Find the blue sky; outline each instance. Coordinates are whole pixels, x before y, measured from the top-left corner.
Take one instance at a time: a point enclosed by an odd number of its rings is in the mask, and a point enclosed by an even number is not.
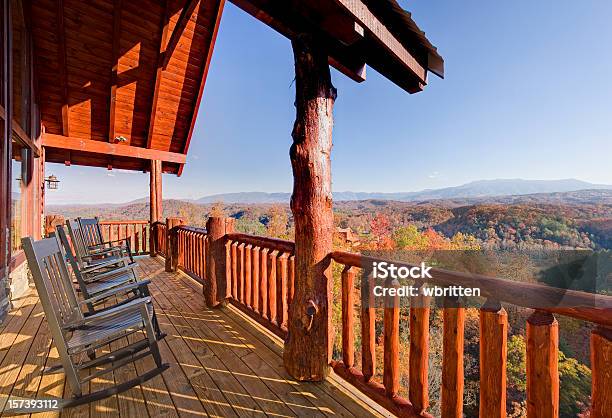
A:
[[[429,84],[421,94],[409,95],[369,68],[366,82],[359,84],[332,70],[332,76],[339,93],[335,108],[334,146],[332,153],[333,190],[340,191],[407,191],[452,186],[479,179],[508,178],[546,179],[575,178],[591,182],[612,184],[612,55],[609,51],[612,40],[612,2],[605,0],[570,1],[566,0],[517,0],[510,2],[483,0],[416,0],[401,2],[445,58],[446,79],[442,80],[431,74]],[[209,194],[244,191],[290,191],[293,183],[288,153],[294,116],[293,60],[289,41],[229,2],[225,9],[183,177],[164,175],[164,198],[197,198]],[[148,174],[94,168],[48,164],[47,173],[59,176],[61,189],[47,194],[48,203],[89,202],[122,202],[148,195]]]

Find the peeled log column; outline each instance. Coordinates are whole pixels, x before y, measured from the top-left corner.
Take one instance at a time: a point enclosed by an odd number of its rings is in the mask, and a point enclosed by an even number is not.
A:
[[[153,231],[153,223],[161,221],[163,209],[162,208],[162,165],[160,160],[151,160],[150,177],[150,219],[151,231]],[[157,234],[151,233],[149,237],[150,242],[149,244],[151,256],[156,256],[157,252]]]
[[[329,254],[332,250],[333,223],[331,181],[332,112],[336,91],[331,82],[327,55],[323,47],[316,43],[313,36],[301,34],[292,41],[296,76],[296,119],[292,133],[293,143],[290,152],[294,181],[291,204],[295,225],[295,281],[294,296],[290,310],[288,332],[284,353],[284,364],[289,374],[299,380],[320,381],[328,375],[333,339],[329,304],[331,300],[332,281]]]

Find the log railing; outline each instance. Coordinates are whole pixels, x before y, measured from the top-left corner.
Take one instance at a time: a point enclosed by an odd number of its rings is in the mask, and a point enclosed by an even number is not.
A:
[[[592,417],[606,417],[612,407],[612,399],[609,388],[612,384],[612,297],[558,289],[533,283],[526,283],[466,273],[432,269],[434,279],[429,279],[428,285],[478,287],[487,301],[480,309],[480,416],[506,417],[506,366],[508,319],[502,303],[535,310],[527,321],[527,395],[528,417],[558,416],[559,400],[558,348],[558,323],[553,315],[562,315],[596,324],[591,336],[592,402]],[[400,396],[400,307],[398,298],[386,299],[382,320],[383,336],[381,342],[376,339],[376,309],[367,303],[374,280],[368,279],[359,287],[357,278],[363,267],[380,259],[344,252],[331,252],[330,259],[343,266],[341,277],[341,325],[342,347],[341,360],[330,363],[336,373],[376,402],[399,416],[431,416],[427,411],[429,404],[428,372],[429,354],[429,301],[423,296],[409,302],[410,326],[408,385],[407,398]],[[178,249],[178,267],[205,283],[206,294],[208,276],[215,270],[209,263],[223,266],[222,282],[217,276],[217,291],[234,305],[282,338],[286,338],[289,309],[294,289],[295,263],[295,247],[294,242],[227,232],[222,238],[226,250],[215,256],[210,249],[210,238],[204,229],[181,226],[176,228],[176,239],[167,241],[165,224],[155,224],[154,229],[161,238],[157,240],[160,253],[166,253],[165,242],[176,242]],[[464,333],[465,309],[447,299],[443,311],[443,349],[441,403],[441,417],[463,417],[464,353]],[[361,328],[360,348],[361,360],[356,362],[354,328],[358,320]],[[382,367],[377,367],[376,344],[383,344]],[[561,307],[555,305],[562,294],[565,302]],[[360,309],[357,319],[353,308],[359,305]],[[374,379],[382,369],[382,380]],[[404,263],[394,262],[398,267]]]
[[[180,226],[177,230],[178,260],[178,267],[199,280],[206,278],[206,248],[207,244],[206,235],[206,229],[184,226]]]
[[[592,398],[593,416],[600,417],[608,416],[612,403],[609,387],[612,382],[612,297],[558,289],[532,283],[524,283],[478,275],[432,269],[431,284],[442,286],[454,285],[480,288],[487,301],[480,309],[480,417],[506,417],[506,363],[508,319],[501,302],[535,310],[527,322],[527,395],[528,417],[558,417],[559,403],[558,342],[558,324],[553,314],[563,315],[597,324],[591,338]],[[400,309],[397,299],[385,301],[383,322],[384,334],[382,384],[373,380],[376,369],[375,312],[366,301],[374,281],[366,279],[367,286],[363,286],[360,315],[361,331],[361,371],[355,368],[354,340],[354,306],[356,274],[363,267],[379,259],[343,252],[334,252],[330,255],[334,261],[343,265],[342,280],[342,360],[331,363],[336,372],[374,400],[399,416],[430,416],[426,411],[429,404],[428,387],[429,300],[422,300],[410,307],[410,334],[408,399],[398,396],[400,378],[399,347],[399,331]],[[443,311],[443,349],[441,411],[442,417],[461,417],[463,413],[463,347],[465,308],[454,306],[449,300]],[[562,295],[565,305],[555,307],[554,303]],[[393,262],[398,268],[403,263]]]
[[[108,220],[106,221],[100,221],[100,224],[105,241],[110,241],[120,239],[127,239],[131,250],[134,255],[141,255],[149,253],[149,237],[150,231],[149,222],[146,220]]]
[[[293,293],[294,273],[295,264],[294,257],[295,248],[293,242],[278,239],[268,238],[233,233],[226,235],[226,266],[228,298],[232,304],[238,307],[276,334],[284,338],[287,332],[288,310]]]

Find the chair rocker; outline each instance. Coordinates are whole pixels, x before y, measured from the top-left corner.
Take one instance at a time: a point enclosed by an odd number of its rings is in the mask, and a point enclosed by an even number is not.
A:
[[[135,299],[125,304],[85,317],[81,306],[95,302],[95,297],[78,302],[59,242],[55,237],[44,239],[36,242],[30,237],[22,238],[22,243],[54,342],[58,350],[60,360],[73,396],[64,406],[69,407],[92,402],[122,392],[142,383],[160,374],[169,367],[168,363],[163,363],[152,321],[153,309],[151,297]],[[149,355],[153,357],[156,367],[138,377],[102,390],[87,394],[83,393],[82,385],[92,380]],[[85,360],[84,355],[129,335],[142,335],[143,338],[131,343],[124,348],[103,354],[92,360]],[[90,370],[89,374],[85,373],[88,368],[106,366],[99,370]]]

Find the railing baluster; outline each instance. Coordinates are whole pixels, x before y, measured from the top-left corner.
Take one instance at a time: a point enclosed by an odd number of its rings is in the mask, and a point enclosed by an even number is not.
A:
[[[592,331],[590,343],[591,353],[592,383],[592,388],[591,401],[592,405],[591,418],[600,418],[609,417],[610,411],[612,411],[612,382],[612,329],[599,326]]]
[[[269,319],[268,312],[268,272],[268,248],[261,248],[260,269],[260,309],[261,314],[264,319]]]
[[[259,302],[260,296],[259,297],[260,275],[260,246],[255,246],[252,251],[252,268],[251,266],[252,274],[252,305],[253,309],[256,313],[260,313],[260,306]]]
[[[417,412],[423,411],[427,408],[429,403],[428,392],[428,365],[429,343],[429,331],[430,297],[426,296],[419,290],[419,295],[411,297],[410,318],[409,384],[409,399]],[[422,288],[425,284],[421,284],[418,288]]]
[[[234,242],[231,249],[232,261],[232,296],[234,300],[238,300],[238,262],[237,258],[238,250],[237,252],[238,243]]]
[[[441,416],[445,418],[461,418],[463,414],[464,370],[464,337],[465,309],[456,306],[456,301],[450,300],[444,302],[450,302],[443,310],[443,345],[441,395]]]
[[[288,313],[287,296],[287,287],[288,265],[288,253],[283,253],[277,260],[277,316],[280,327],[285,331],[287,330]]]
[[[277,311],[276,288],[276,279],[277,261],[278,250],[273,250],[269,255],[268,283],[268,294],[269,316],[269,320],[275,325],[277,325]]]
[[[376,331],[375,330],[375,322],[376,314],[374,306],[374,300],[371,299],[375,281],[370,273],[366,279],[367,286],[362,286],[361,318],[362,344],[362,371],[365,382],[369,382],[372,378],[376,369],[375,340]]]
[[[241,242],[238,247],[238,293],[239,301],[244,304],[245,296],[245,275],[244,256],[244,252],[245,244]]]
[[[527,320],[527,417],[534,417],[551,418],[558,417],[559,411],[559,383],[558,360],[558,323],[551,313],[536,310]]]
[[[294,296],[294,291],[295,291],[294,287],[295,277],[295,256],[291,255],[289,259],[288,271],[288,304],[290,307]]]
[[[400,314],[399,303],[399,296],[391,296],[387,295],[385,299],[384,318],[384,361],[383,382],[387,396],[392,397],[396,396],[399,390],[399,380],[400,376],[399,369],[399,318]],[[386,287],[391,287],[389,282]]]
[[[246,306],[252,308],[251,298],[252,294],[252,282],[251,284],[252,276],[251,272],[252,266],[252,245],[248,244],[245,248],[244,262],[245,282],[245,287],[244,291],[245,295],[244,302]]]
[[[506,372],[507,350],[507,334],[508,324],[507,313],[499,303],[487,301],[480,311],[480,417],[506,417]]]
[[[354,366],[354,342],[355,338],[354,333],[354,316],[353,312],[354,306],[354,288],[355,268],[346,265],[342,272],[342,348],[343,362],[346,367],[349,368]]]

